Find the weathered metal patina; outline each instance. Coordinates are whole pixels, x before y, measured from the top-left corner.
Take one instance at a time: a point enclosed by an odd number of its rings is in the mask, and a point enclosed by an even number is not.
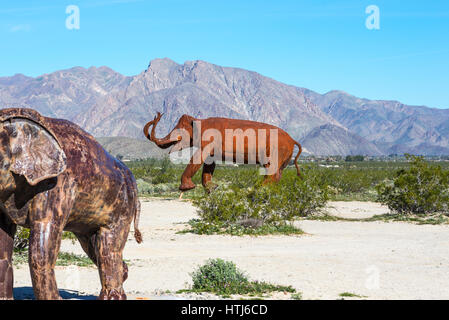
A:
[[[203,165],[202,178],[202,185],[208,190],[214,186],[211,182],[215,167],[215,161],[207,163],[207,156],[214,156],[216,152],[220,154],[219,158],[223,161],[232,161],[236,163],[250,163],[252,157],[254,164],[260,164],[267,168],[272,165],[271,160],[266,163],[266,158],[273,157],[276,163],[275,169],[266,176],[265,183],[278,182],[281,178],[282,172],[291,160],[295,144],[299,149],[294,161],[298,177],[300,173],[297,161],[302,151],[301,145],[297,142],[285,131],[275,126],[254,121],[224,118],[218,118],[197,119],[188,115],[182,116],[175,127],[166,137],[158,139],[154,131],[163,114],[159,113],[154,119],[146,124],[143,131],[147,138],[159,147],[164,149],[179,144],[177,150],[196,146],[200,155],[194,154],[181,177],[180,191],[185,191],[195,188],[192,178]],[[210,132],[215,131],[221,138],[216,147],[207,152],[203,151],[211,145]],[[275,146],[270,136],[274,131],[276,135]],[[254,139],[250,139],[245,133],[254,132]],[[229,131],[234,133],[227,144]],[[195,136],[199,137],[198,145],[194,142]],[[260,133],[263,133],[265,138],[261,139]],[[181,133],[187,136],[186,142]],[[152,126],[151,135],[148,129]],[[195,127],[200,129],[195,133]],[[213,140],[217,139],[214,135]]]
[[[17,225],[30,228],[29,253],[29,264],[34,291],[36,299],[60,299],[56,283],[54,269],[61,242],[61,237],[64,230],[71,231],[76,235],[83,249],[98,267],[102,288],[99,299],[127,299],[122,284],[127,279],[128,269],[122,258],[122,254],[133,219],[134,221],[134,236],[139,243],[143,240],[137,227],[140,210],[136,182],[130,170],[122,163],[107,153],[93,137],[69,121],[44,117],[34,110],[15,108],[0,110],[0,299],[13,299],[13,273],[12,262],[13,240]]]

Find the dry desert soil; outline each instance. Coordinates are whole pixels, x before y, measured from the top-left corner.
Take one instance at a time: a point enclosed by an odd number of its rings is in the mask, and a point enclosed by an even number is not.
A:
[[[449,299],[449,225],[420,225],[402,222],[324,221],[308,220],[295,222],[307,234],[296,236],[244,236],[179,234],[178,231],[188,228],[185,223],[196,216],[196,209],[187,201],[155,199],[141,199],[142,207],[140,226],[144,239],[143,244],[136,244],[131,234],[123,255],[129,265],[129,277],[124,286],[129,299],[215,299],[219,297],[207,294],[176,294],[176,290],[185,289],[190,285],[190,272],[210,258],[220,258],[233,261],[254,280],[262,280],[281,285],[290,285],[303,294],[302,299],[341,299],[340,293],[349,292],[358,295],[355,299]],[[95,299],[101,288],[96,267],[70,267],[56,267],[57,280],[63,299]],[[369,202],[331,202],[327,211],[333,215],[351,218],[366,218],[374,215],[387,213],[388,209],[378,204]],[[15,299],[33,299],[28,265],[21,265],[15,268]],[[65,239],[61,246],[61,251],[83,254],[80,244]],[[268,298],[277,299],[289,299],[290,294],[278,293]]]

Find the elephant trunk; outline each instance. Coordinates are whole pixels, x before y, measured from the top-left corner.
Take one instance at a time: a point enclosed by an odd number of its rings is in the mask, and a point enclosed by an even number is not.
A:
[[[170,139],[171,133],[170,133],[165,137],[161,139],[156,138],[156,134],[155,131],[156,127],[162,116],[162,115],[159,111],[157,115],[152,121],[151,121],[146,124],[143,131],[144,131],[145,137],[146,137],[151,141],[155,143],[160,148],[164,149],[168,148],[178,142],[178,140],[174,140]],[[151,132],[151,134],[149,134],[149,130],[150,126],[153,126]]]

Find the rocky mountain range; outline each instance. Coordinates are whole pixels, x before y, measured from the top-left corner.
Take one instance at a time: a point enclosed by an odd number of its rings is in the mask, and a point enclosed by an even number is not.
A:
[[[0,78],[0,108],[17,106],[34,108],[46,116],[65,118],[78,124],[96,137],[125,137],[143,140],[142,126],[159,111],[165,114],[158,127],[158,134],[163,135],[169,132],[182,114],[188,114],[200,118],[216,116],[254,120],[273,124],[282,128],[303,144],[305,153],[320,155],[376,155],[410,153],[432,155],[449,154],[449,110],[405,105],[399,102],[361,99],[341,91],[332,91],[325,94],[320,94],[307,89],[285,84],[251,71],[235,68],[223,67],[202,61],[190,61],[180,64],[166,58],[152,60],[147,69],[138,75],[127,77],[107,67],[92,67],[87,69],[79,67],[58,71],[33,78],[21,74]]]

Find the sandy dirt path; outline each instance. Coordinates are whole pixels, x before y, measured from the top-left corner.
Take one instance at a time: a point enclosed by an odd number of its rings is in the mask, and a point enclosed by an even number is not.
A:
[[[190,282],[189,273],[209,258],[220,258],[232,260],[254,280],[263,280],[282,285],[291,285],[302,293],[304,299],[339,299],[342,292],[350,292],[372,299],[449,299],[449,225],[419,225],[397,222],[301,221],[296,223],[308,234],[299,236],[287,236],[239,237],[215,235],[211,236],[175,233],[186,228],[185,222],[196,216],[196,210],[189,202],[156,199],[142,201],[142,212],[140,226],[145,242],[139,245],[130,237],[124,252],[125,259],[130,260],[129,278],[125,283],[125,289],[130,299],[175,299],[181,296],[166,291],[174,292],[187,287]],[[59,287],[64,298],[92,299],[101,289],[96,268],[55,267]],[[364,218],[388,212],[386,208],[371,202],[331,202],[328,211],[335,215],[352,218]],[[15,298],[32,298],[32,292],[28,266],[24,265],[15,269]],[[61,251],[83,253],[78,243],[73,245],[70,241],[63,241]],[[284,298],[283,294],[278,294],[274,298]],[[211,298],[206,295],[197,298]]]

